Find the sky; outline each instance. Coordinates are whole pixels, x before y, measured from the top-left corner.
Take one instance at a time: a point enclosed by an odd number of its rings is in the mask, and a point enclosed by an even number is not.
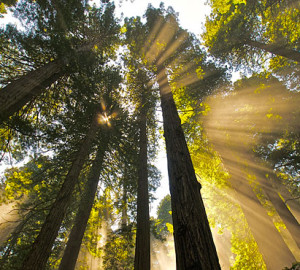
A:
[[[164,2],[165,8],[172,6],[174,10],[178,13],[179,21],[181,27],[195,34],[199,37],[200,33],[202,32],[204,27],[205,15],[208,15],[210,11],[210,7],[207,5],[205,5],[206,0],[166,0],[162,2]],[[116,0],[116,16],[120,18],[125,17],[140,16],[142,17],[146,10],[149,3],[157,9],[162,1],[160,0],[133,0],[135,1],[127,0]],[[156,165],[162,174],[161,185],[156,192],[154,196],[158,199],[151,205],[151,215],[156,217],[156,209],[160,201],[163,197],[169,193],[168,177],[167,172],[167,162],[166,158],[164,142],[162,140],[160,143],[160,149],[157,160]],[[13,22],[17,22],[17,20],[12,18],[10,15],[6,15],[5,18],[0,18],[0,25],[5,25],[8,21]],[[101,0],[97,0],[95,1],[91,1],[96,3]]]
[[[208,15],[210,11],[210,7],[207,5],[205,5],[206,0],[168,0],[164,1],[165,7],[171,6],[174,8],[175,12],[179,13],[179,20],[181,27],[186,29],[190,31],[195,34],[200,34],[203,27],[202,26],[205,20],[205,15]],[[149,1],[145,0],[136,0],[132,1],[128,0],[124,1],[120,4],[116,4],[116,14],[119,16],[122,12],[126,17],[137,16],[142,16],[147,8],[148,4],[151,3],[155,8],[159,7],[161,0],[153,0]]]

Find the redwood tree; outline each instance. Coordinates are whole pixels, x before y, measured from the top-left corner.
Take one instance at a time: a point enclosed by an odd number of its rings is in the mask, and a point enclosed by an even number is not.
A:
[[[103,4],[98,8],[88,6],[84,1],[76,0],[65,3],[57,1],[55,3],[39,0],[37,1],[20,1],[15,10],[18,17],[24,24],[30,25],[25,33],[9,28],[4,32],[5,38],[10,40],[12,44],[7,43],[9,51],[9,46],[13,47],[21,52],[19,62],[24,63],[20,68],[23,72],[15,77],[16,75],[5,78],[4,85],[0,92],[0,117],[1,121],[5,120],[18,111],[30,101],[34,100],[38,96],[62,76],[71,74],[79,71],[79,68],[85,65],[90,65],[90,60],[102,54],[101,52],[112,46],[117,41],[119,26],[114,17],[114,4]],[[8,62],[12,69],[17,65],[9,59]],[[6,59],[5,53],[2,57],[4,62]],[[27,72],[29,66],[31,71]],[[31,27],[34,23],[34,29]]]
[[[174,237],[177,269],[220,269],[219,262],[206,214],[200,192],[201,186],[196,177],[191,159],[182,128],[181,123],[173,97],[171,89],[168,83],[167,75],[164,67],[158,68],[157,77],[159,85],[161,97],[161,105],[163,114],[164,128],[164,135],[166,143],[169,179],[171,198],[173,226],[174,226]]]
[[[89,216],[92,208],[97,190],[102,164],[108,144],[108,138],[105,134],[98,147],[97,153],[92,165],[85,187],[84,193],[81,198],[78,211],[71,231],[69,237],[59,268],[59,269],[64,270],[71,270],[75,268],[76,263],[80,249],[81,244],[88,221]]]
[[[98,118],[99,116],[97,111],[92,118],[91,124],[86,136],[82,142],[70,169],[58,194],[55,201],[52,206],[38,236],[34,242],[31,249],[28,254],[23,263],[22,269],[39,270],[44,268],[50,255],[52,246],[57,235],[62,221],[66,212],[75,186],[82,168],[90,151],[90,148],[97,135],[97,130],[99,125]]]

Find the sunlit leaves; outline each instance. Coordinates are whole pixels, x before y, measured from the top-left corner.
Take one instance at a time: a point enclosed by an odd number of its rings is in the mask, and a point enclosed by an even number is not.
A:
[[[226,5],[223,1],[214,0],[210,1],[213,11],[206,21],[206,32],[202,35],[209,50],[213,55],[229,62],[233,66],[238,67],[242,64],[245,69],[248,69],[250,64],[252,69],[263,68],[269,68],[274,71],[279,68],[274,64],[265,63],[261,58],[266,56],[265,52],[257,48],[253,48],[250,41],[253,40],[266,44],[275,44],[275,47],[291,49],[298,52],[299,28],[299,9],[295,7],[296,3],[292,3],[280,1],[271,4],[267,1],[226,1]],[[279,62],[275,58],[279,59],[283,57],[273,55],[271,61]],[[285,65],[291,65],[291,61]]]

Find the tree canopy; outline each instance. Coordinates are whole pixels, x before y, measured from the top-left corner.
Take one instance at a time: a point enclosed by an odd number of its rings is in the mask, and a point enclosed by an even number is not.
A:
[[[95,4],[83,0],[0,1],[0,16],[9,9],[20,22],[20,28],[9,24],[0,29],[0,159],[1,166],[0,187],[0,269],[165,269],[167,264],[182,269],[297,269],[300,259],[300,216],[299,167],[300,161],[299,120],[299,36],[299,5],[297,1],[210,0],[211,14],[207,17],[201,43],[198,37],[181,27],[176,10],[163,4],[157,9],[150,4],[142,17],[117,18],[114,13],[114,3],[107,1]],[[160,182],[162,168],[156,159],[159,150],[167,152],[170,194],[163,198],[157,198],[156,191]],[[161,199],[155,217],[151,217],[149,211],[155,199]],[[230,81],[230,72],[239,70],[241,77],[234,82]],[[166,144],[165,149],[159,146],[163,140]]]

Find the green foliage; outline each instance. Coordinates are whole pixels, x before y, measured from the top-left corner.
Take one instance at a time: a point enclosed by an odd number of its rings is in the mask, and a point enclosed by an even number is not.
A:
[[[290,49],[296,52],[299,52],[299,4],[294,1],[275,1],[271,2],[267,0],[261,1],[227,1],[211,0],[212,14],[206,19],[206,31],[202,36],[209,51],[212,55],[225,61],[236,67],[242,66],[248,70],[250,65],[252,69],[257,70],[264,68],[284,74],[284,71],[287,67],[291,72],[288,76],[294,73],[293,77],[298,76],[291,70],[297,68],[291,60],[287,61],[284,57],[273,54],[271,60],[266,62],[265,61],[269,56],[266,51],[256,48],[250,41],[258,41],[264,44],[271,44],[275,48]]]
[[[257,41],[299,51],[299,11],[294,1],[251,1],[237,0],[227,1],[211,0],[212,12],[206,23],[207,32],[203,36],[209,51],[212,55],[237,67],[253,64],[257,70],[265,68],[267,72],[234,83],[235,90],[230,92],[226,69],[216,68],[216,62],[211,62],[196,37],[180,27],[175,10],[162,6],[158,10],[150,5],[145,14],[147,22],[143,23],[140,17],[125,19],[125,25],[121,28],[113,15],[114,5],[102,3],[99,7],[87,5],[87,1],[47,1],[43,0],[29,1],[21,0],[12,9],[25,28],[19,30],[12,26],[0,30],[0,87],[47,63],[59,59],[66,64],[63,71],[65,75],[11,118],[0,125],[0,161],[19,161],[32,154],[30,161],[18,168],[9,169],[1,179],[1,204],[14,202],[19,218],[16,228],[1,248],[0,267],[8,270],[20,267],[38,233],[76,155],[78,147],[85,136],[94,110],[100,107],[106,117],[101,123],[101,130],[110,132],[111,142],[103,165],[98,194],[93,207],[83,241],[79,266],[83,269],[88,268],[87,259],[102,260],[103,269],[133,269],[134,257],[134,222],[136,211],[138,148],[138,118],[142,110],[147,111],[149,190],[153,201],[160,177],[159,171],[153,164],[158,148],[158,138],[156,112],[158,93],[154,83],[158,65],[162,65],[167,68],[170,83],[188,143],[196,173],[202,185],[202,191],[210,224],[232,246],[225,252],[229,253],[231,269],[266,269],[240,207],[229,198],[234,197],[229,184],[230,171],[225,170],[222,159],[215,149],[218,145],[211,145],[203,127],[214,109],[204,98],[216,95],[216,87],[222,94],[217,107],[233,111],[231,117],[224,122],[225,127],[219,126],[217,137],[223,136],[222,147],[232,150],[235,145],[233,140],[242,139],[239,154],[231,158],[239,158],[248,169],[243,153],[248,152],[264,160],[276,172],[280,179],[295,195],[299,196],[299,93],[287,91],[271,73],[275,74],[291,89],[298,89],[298,68],[293,61],[274,55],[269,59],[267,54],[250,46],[249,41]],[[95,150],[101,143],[104,132],[100,132],[93,144],[91,152],[79,179],[67,214],[62,224],[47,265],[47,269],[57,268],[74,218]],[[168,238],[173,232],[170,196],[166,196],[160,203],[157,213],[157,220],[151,220],[153,235],[160,240]],[[124,47],[123,62],[125,69],[120,72],[120,62],[114,65],[121,36]],[[0,1],[0,14],[5,12],[5,5],[13,6],[15,1]],[[251,171],[243,171],[254,184],[255,178]],[[265,102],[264,107],[257,106],[262,98]],[[262,203],[268,203],[261,194]],[[120,229],[114,229],[118,223]]]
[[[206,134],[205,127],[205,118],[210,114],[209,110],[213,110],[212,106],[203,102],[202,107],[206,108],[191,112],[195,116],[185,118],[185,115],[190,113],[190,111],[181,111],[181,118],[186,119],[187,123],[186,127],[191,127],[188,132],[189,136],[188,145],[196,174],[202,186],[201,191],[205,205],[210,225],[214,230],[218,230],[218,235],[214,236],[221,239],[223,246],[216,246],[220,250],[219,257],[222,258],[221,263],[230,266],[230,269],[265,269],[264,262],[249,228],[241,208],[232,198],[236,196],[230,187],[230,173],[224,167],[222,159],[209,140]],[[226,136],[222,139],[226,140]]]
[[[125,230],[121,230],[114,232],[109,233],[106,245],[105,246],[105,253],[103,257],[103,265],[105,269],[120,270],[118,269],[131,270],[135,268],[133,268],[134,260],[134,241],[132,229],[129,225]]]
[[[2,245],[1,250],[3,255],[0,262],[1,268],[6,269],[14,269],[19,266],[26,255],[29,248],[37,235],[46,216],[53,200],[61,185],[61,177],[66,173],[64,169],[57,167],[55,160],[51,160],[47,157],[41,156],[28,162],[24,167],[20,168],[11,169],[6,172],[4,181],[5,189],[1,196],[1,203],[15,202],[15,210],[18,215],[19,220],[16,220],[17,224],[14,230],[6,242]],[[65,230],[62,230],[53,247],[53,256],[49,263],[56,261],[58,256],[62,250],[62,240],[65,236]],[[67,219],[63,226],[69,226]]]
[[[156,238],[157,238],[165,240],[168,236],[173,234],[173,225],[171,207],[171,199],[170,195],[166,195],[160,202],[157,209],[157,219],[155,225],[155,234]]]

